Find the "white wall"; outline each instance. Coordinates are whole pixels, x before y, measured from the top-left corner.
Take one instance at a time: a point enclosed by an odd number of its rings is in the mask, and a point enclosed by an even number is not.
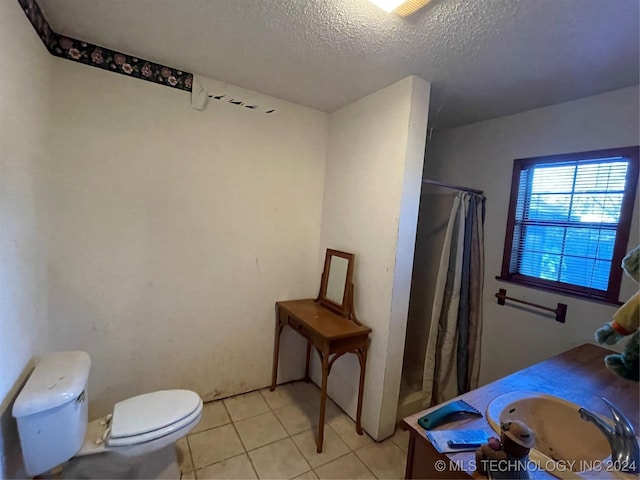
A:
[[[374,331],[367,376],[364,425],[373,436],[392,434],[399,387],[430,86],[418,78],[407,79],[329,115],[251,92],[246,96],[277,109],[269,115],[213,100],[202,113],[191,109],[188,94],[56,59],[53,71],[52,100],[56,118],[51,141],[50,186],[50,310],[53,350],[86,349],[94,358],[90,386],[93,416],[104,413],[116,400],[158,388],[192,388],[208,400],[267,386],[270,378],[275,300],[316,297],[322,257],[326,246],[356,252],[356,311]],[[332,370],[330,395],[346,410],[355,413],[358,368],[355,358],[341,360]],[[286,330],[280,381],[302,377],[303,341]]]
[[[51,58],[16,1],[0,1],[0,85],[0,478],[19,476],[20,459],[15,424],[11,416],[11,405],[32,365],[32,360],[46,349],[48,331],[47,310],[46,245],[46,211],[43,199],[43,168],[48,159],[46,144],[49,102],[48,76]]]
[[[499,282],[495,278],[500,272],[509,198],[513,159],[639,145],[639,90],[636,86],[578,100],[436,133],[427,147],[424,176],[484,190],[487,197],[485,231],[486,267],[484,293],[484,325],[482,347],[483,356],[480,380],[483,384],[580,344],[593,341],[593,332],[610,319],[616,307]],[[494,295],[501,288],[505,288],[510,296],[550,306],[560,302],[568,304],[566,325],[535,314],[527,313],[508,306],[498,306]],[[639,243],[639,207],[636,199],[629,249]],[[625,277],[620,300],[626,300],[638,286]]]
[[[331,114],[320,250],[320,257],[324,256],[325,248],[333,248],[355,253],[355,309],[359,320],[373,329],[368,357],[362,420],[364,429],[375,438],[381,439],[393,433],[398,398],[419,198],[430,85],[417,77],[409,77],[353,103]],[[329,394],[342,408],[355,417],[358,383],[359,367],[356,355],[348,355],[337,361],[329,377]],[[315,364],[315,380],[319,381],[318,369]]]
[[[11,305],[25,317],[28,333],[17,331],[11,343],[31,345],[16,356],[12,381],[16,381],[34,355],[45,350],[88,350],[94,362],[89,386],[92,416],[102,415],[118,400],[150,390],[181,387],[193,389],[209,400],[264,387],[270,380],[275,300],[313,297],[317,293],[322,256],[327,245],[356,252],[356,310],[375,331],[369,360],[364,425],[376,437],[392,434],[399,387],[429,97],[429,84],[411,77],[331,115],[331,140],[327,114],[248,91],[246,96],[277,109],[275,114],[265,114],[214,100],[203,113],[190,108],[189,94],[46,56],[45,50],[24,54],[32,63],[40,54],[47,71],[21,72],[27,80],[13,83],[11,115],[20,120],[7,137],[26,140],[18,145],[31,149],[14,177],[12,206],[22,217],[21,233],[32,246],[27,287],[18,290],[25,299]],[[344,359],[332,375],[331,393],[343,407],[354,414],[358,368]],[[287,331],[284,337],[280,381],[302,377],[303,341]],[[17,191],[18,179],[31,188]],[[41,48],[35,35],[31,46]]]
[[[270,383],[275,301],[316,296],[319,280],[318,255],[329,115],[266,96],[262,99],[277,111],[269,115],[214,100],[202,113],[190,106],[190,94],[55,58],[51,88],[54,115],[49,168],[51,218],[49,268],[52,350],[79,349],[88,351],[93,361],[90,383],[91,416],[104,413],[115,401],[143,392],[165,388],[190,388],[208,400],[261,388]],[[281,381],[303,377],[304,343],[289,333],[284,338]]]

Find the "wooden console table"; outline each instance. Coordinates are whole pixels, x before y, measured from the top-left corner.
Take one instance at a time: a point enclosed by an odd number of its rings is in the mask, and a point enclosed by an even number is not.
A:
[[[356,432],[362,436],[361,419],[362,399],[365,375],[368,344],[368,335],[372,330],[356,321],[347,319],[322,306],[319,302],[312,299],[276,302],[276,318],[273,365],[271,391],[276,388],[278,365],[280,336],[285,324],[289,326],[307,339],[306,363],[305,368],[305,379],[309,380],[309,368],[311,345],[315,348],[319,355],[322,363],[322,378],[321,397],[317,443],[317,453],[322,452],[327,391],[327,380],[332,366],[337,359],[346,353],[353,353],[357,355],[360,365],[360,373],[356,420]]]

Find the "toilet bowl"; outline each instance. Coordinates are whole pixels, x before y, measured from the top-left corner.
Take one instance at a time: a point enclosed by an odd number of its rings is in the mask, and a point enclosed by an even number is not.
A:
[[[154,467],[144,465],[161,459],[156,471],[179,477],[173,444],[188,433],[200,420],[202,413],[202,401],[196,393],[188,390],[163,390],[136,396],[116,403],[110,415],[88,422],[86,390],[91,360],[86,352],[59,352],[45,356],[35,369],[14,403],[13,416],[17,419],[19,435],[27,474],[32,476],[41,474],[69,460],[76,477],[90,478],[89,474],[77,472],[90,472],[95,464],[95,477],[104,476],[105,472],[98,467],[102,463],[109,466],[111,477],[133,478],[137,471],[147,479],[153,476]],[[165,464],[170,456],[173,465]]]

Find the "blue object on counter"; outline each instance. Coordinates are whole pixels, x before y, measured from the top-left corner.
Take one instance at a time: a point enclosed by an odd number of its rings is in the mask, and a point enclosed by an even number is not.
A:
[[[418,424],[426,430],[432,429],[448,421],[452,421],[451,416],[460,413],[468,413],[473,415],[482,417],[482,414],[476,409],[463,400],[458,400],[445,405],[430,413],[418,419]]]
[[[490,435],[483,430],[456,430],[434,430],[424,432],[427,438],[439,453],[445,453],[470,451],[474,451],[481,445],[488,442]]]

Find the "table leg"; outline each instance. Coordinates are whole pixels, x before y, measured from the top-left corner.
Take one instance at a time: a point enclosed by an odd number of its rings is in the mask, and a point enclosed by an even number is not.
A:
[[[322,354],[322,384],[321,393],[320,412],[318,429],[317,448],[317,453],[321,453],[323,448],[324,425],[327,393],[327,385],[329,370],[329,353],[328,348],[324,347]]]
[[[361,425],[361,419],[363,396],[364,382],[365,378],[366,366],[367,350],[368,348],[366,340],[365,343],[361,350],[360,348],[357,353],[360,361],[360,375],[359,384],[358,399],[356,417],[356,432],[360,435],[364,434],[363,433]]]
[[[305,375],[304,379],[307,383],[308,382],[310,381],[310,377],[309,373],[310,369],[310,360],[311,346],[311,342],[307,341],[306,356],[305,371]]]
[[[283,327],[283,325],[280,320],[278,311],[276,314],[276,322],[274,344],[274,352],[272,372],[272,383],[269,391],[274,391],[276,387],[277,380],[278,366],[279,352],[280,338]]]

